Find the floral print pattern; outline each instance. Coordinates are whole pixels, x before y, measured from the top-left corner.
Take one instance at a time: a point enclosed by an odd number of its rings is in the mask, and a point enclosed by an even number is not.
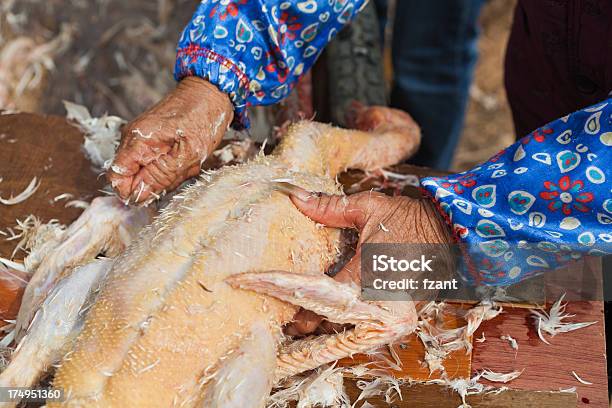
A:
[[[234,127],[239,129],[249,126],[247,111],[248,106],[274,104],[288,95],[298,78],[310,68],[326,45],[358,12],[368,0],[295,0],[277,1],[255,0],[203,0],[179,39],[175,69],[175,78],[179,80],[187,76],[198,76],[208,80],[229,96],[235,107]]]
[[[465,174],[455,178],[449,178],[448,180],[441,183],[442,187],[447,188],[451,188],[454,192],[458,194],[462,194],[465,190],[467,188],[473,187],[476,183],[474,179],[472,178],[473,174]]]
[[[585,183],[581,180],[571,182],[568,175],[561,177],[557,185],[549,181],[545,181],[544,186],[547,191],[540,192],[540,197],[550,201],[547,207],[550,211],[555,211],[562,209],[563,214],[570,215],[573,209],[583,212],[588,212],[589,208],[584,204],[591,202],[594,197],[592,193],[588,192],[582,192]]]
[[[544,271],[561,266],[586,254],[597,255],[612,253],[612,176],[609,165],[612,161],[612,98],[600,103],[563,117],[535,131],[496,155],[484,164],[459,175],[422,179],[422,186],[445,213],[458,239],[463,243],[466,265],[466,281],[491,285],[508,285]]]

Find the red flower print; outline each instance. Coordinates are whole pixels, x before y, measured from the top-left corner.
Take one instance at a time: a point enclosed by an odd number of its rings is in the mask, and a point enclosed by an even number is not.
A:
[[[473,179],[474,173],[468,173],[453,179],[448,179],[440,184],[444,188],[449,189],[447,188],[452,188],[456,194],[461,194],[466,190],[463,188],[470,188],[476,185],[476,181]]]
[[[582,212],[588,212],[589,208],[584,204],[592,201],[594,197],[593,193],[589,192],[583,192],[584,182],[578,179],[572,183],[568,175],[561,178],[557,184],[547,181],[544,182],[545,191],[539,192],[542,199],[550,201],[548,205],[549,210],[554,211],[561,209],[564,215],[570,215],[573,209]]]
[[[238,1],[233,1],[228,4],[225,8],[219,15],[220,21],[225,21],[228,16],[235,17],[238,15],[238,5],[242,5],[246,4],[248,0],[236,0]],[[212,18],[217,12],[220,5],[216,5],[211,11],[209,15]]]
[[[288,40],[295,40],[296,38],[295,32],[300,30],[302,27],[302,23],[297,23],[298,17],[294,15],[290,15],[287,11],[283,11],[278,19],[279,23],[279,34],[280,44],[283,45]]]
[[[546,135],[552,134],[553,133],[553,129],[547,128],[539,128],[541,129],[537,129],[530,134],[526,136],[520,140],[522,144],[528,144],[531,140],[532,139],[539,143],[544,142],[545,140]]]
[[[294,41],[297,37],[295,33],[302,29],[302,24],[298,22],[298,17],[290,14],[286,11],[283,11],[278,20],[279,24],[277,33],[278,37],[278,45],[273,45],[270,52],[269,50],[265,55],[268,63],[265,67],[266,72],[274,74],[275,72],[280,83],[285,83],[289,74],[289,67],[283,66],[285,58],[279,45],[284,45],[288,39]]]

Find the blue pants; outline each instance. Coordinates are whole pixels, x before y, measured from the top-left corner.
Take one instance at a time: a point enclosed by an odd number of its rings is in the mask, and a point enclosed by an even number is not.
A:
[[[396,5],[392,50],[394,74],[394,83],[391,95],[391,106],[399,108],[410,113],[422,129],[423,139],[420,151],[409,161],[414,164],[445,170],[449,167],[462,130],[472,76],[477,57],[478,17],[484,0],[397,0]],[[376,5],[382,5],[381,12],[385,7],[385,0],[378,0]]]

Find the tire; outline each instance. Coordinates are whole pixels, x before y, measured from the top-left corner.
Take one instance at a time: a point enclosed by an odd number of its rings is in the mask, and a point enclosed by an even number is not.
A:
[[[357,101],[365,105],[387,105],[387,100],[384,76],[383,59],[381,49],[380,33],[378,20],[374,4],[371,0],[350,25],[344,28],[328,46],[326,52],[326,60],[328,79],[328,98],[330,119],[335,125],[346,126],[346,115],[353,101]]]

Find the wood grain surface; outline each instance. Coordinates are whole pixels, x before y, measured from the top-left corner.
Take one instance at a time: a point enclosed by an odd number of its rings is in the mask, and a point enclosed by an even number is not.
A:
[[[576,407],[576,397],[575,393],[530,391],[524,390],[508,390],[497,394],[493,393],[467,396],[466,401],[472,408],[572,408]],[[405,385],[401,387],[402,395],[401,399],[393,392],[393,403],[387,404],[382,396],[367,398],[358,402],[355,407],[360,408],[365,400],[376,407],[411,408],[458,408],[462,402],[458,394],[443,385],[431,385],[415,384],[411,386]],[[355,380],[351,379],[345,379],[345,386],[351,401],[355,401],[360,393]]]
[[[508,385],[514,389],[535,390],[556,390],[576,387],[578,395],[578,406],[582,408],[603,408],[608,406],[605,336],[603,306],[602,302],[576,302],[568,302],[566,312],[576,315],[568,321],[580,322],[597,321],[595,325],[568,333],[562,333],[552,338],[544,334],[551,345],[544,344],[539,338],[529,311],[525,309],[508,309],[497,318],[484,323],[475,334],[474,338],[479,338],[484,331],[487,340],[482,343],[475,342],[472,363],[472,371],[476,372],[487,368],[497,372],[507,372],[517,370],[524,370],[522,375]],[[516,339],[519,347],[517,351],[512,349],[506,341],[499,339],[503,335],[509,335]],[[573,370],[583,379],[594,385],[583,385],[572,376]]]
[[[96,191],[105,185],[104,177],[100,177],[91,169],[91,164],[82,151],[83,136],[77,128],[71,125],[62,117],[22,113],[0,115],[0,176],[3,180],[0,184],[0,195],[4,198],[18,194],[26,188],[34,176],[42,182],[35,194],[27,200],[17,205],[8,206],[0,204],[0,230],[15,227],[17,219],[22,220],[32,213],[45,222],[57,218],[61,223],[68,224],[80,215],[81,209],[63,207],[67,201],[53,202],[53,198],[64,193],[70,193],[77,199],[89,201],[95,196],[101,194]],[[16,242],[8,242],[0,237],[0,257],[10,257]],[[24,254],[17,254],[16,259],[22,259]]]

